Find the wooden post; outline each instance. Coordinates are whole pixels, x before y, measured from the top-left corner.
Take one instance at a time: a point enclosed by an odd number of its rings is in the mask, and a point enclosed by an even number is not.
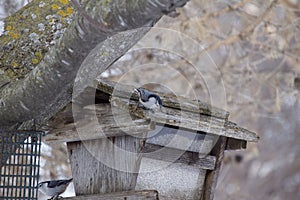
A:
[[[215,156],[216,156],[216,162],[215,169],[211,171],[207,171],[207,173],[204,185],[204,191],[201,199],[204,200],[213,200],[216,187],[217,183],[218,176],[220,171],[223,159],[225,148],[226,148],[227,138],[223,136],[221,136],[218,140],[216,144],[212,150],[210,155]]]

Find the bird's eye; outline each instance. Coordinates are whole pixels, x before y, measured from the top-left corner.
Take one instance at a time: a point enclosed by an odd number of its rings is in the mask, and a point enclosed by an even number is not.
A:
[[[42,185],[42,183],[39,183],[38,186],[39,189]]]

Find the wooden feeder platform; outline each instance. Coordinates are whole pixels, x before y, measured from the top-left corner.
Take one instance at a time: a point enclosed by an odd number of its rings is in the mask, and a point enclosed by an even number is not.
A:
[[[65,198],[71,200],[90,199],[176,199],[165,194],[160,194],[159,188],[150,188],[151,190],[135,191],[142,158],[144,158],[197,167],[199,171],[199,180],[192,199],[213,200],[219,173],[225,150],[232,150],[245,149],[248,142],[257,142],[259,138],[255,133],[247,130],[228,120],[229,112],[213,107],[208,104],[178,96],[166,95],[156,92],[163,100],[162,112],[154,112],[137,107],[138,97],[133,91],[133,86],[119,84],[98,79],[96,88],[88,88],[74,101],[49,121],[46,128],[49,132],[45,137],[45,142],[50,144],[62,142],[67,142],[67,146],[70,160],[76,197]],[[157,128],[161,129],[160,133],[151,137],[147,137],[148,132]],[[192,139],[185,141],[185,135],[194,134]]]

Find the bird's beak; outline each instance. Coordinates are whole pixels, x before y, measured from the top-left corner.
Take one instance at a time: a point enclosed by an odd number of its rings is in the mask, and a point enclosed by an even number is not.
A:
[[[134,87],[134,92],[138,93],[139,95],[139,90],[135,88]]]

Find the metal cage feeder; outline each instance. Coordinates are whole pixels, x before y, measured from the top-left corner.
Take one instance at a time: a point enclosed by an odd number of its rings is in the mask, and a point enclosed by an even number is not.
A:
[[[37,185],[39,177],[40,154],[41,146],[41,138],[44,132],[32,131],[6,131],[0,129],[0,142],[1,146],[0,157],[1,162],[0,171],[0,199],[28,199],[33,200],[38,199],[38,194]]]

